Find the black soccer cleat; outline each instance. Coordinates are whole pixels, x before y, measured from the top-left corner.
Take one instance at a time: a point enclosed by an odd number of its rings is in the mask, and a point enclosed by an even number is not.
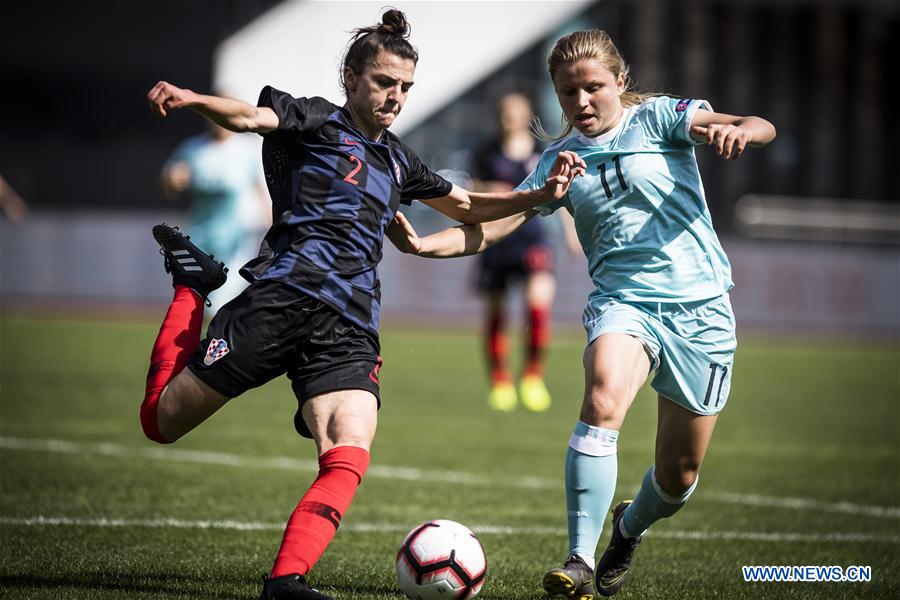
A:
[[[619,524],[625,511],[633,501],[629,500],[620,503],[613,509],[612,531],[610,543],[598,562],[595,575],[595,589],[601,596],[611,596],[618,592],[624,582],[629,571],[634,551],[641,541],[641,536],[626,538],[621,533]]]
[[[225,284],[228,270],[222,262],[215,261],[213,256],[207,254],[190,241],[189,237],[181,233],[178,227],[173,227],[163,223],[153,227],[153,237],[161,247],[160,252],[164,258],[165,271],[172,274],[173,285],[183,285],[189,287],[205,299],[213,291]]]
[[[592,569],[577,555],[573,555],[564,563],[563,567],[549,571],[543,578],[543,586],[549,597],[562,596],[575,600],[593,600]]]
[[[336,600],[331,596],[325,595],[310,586],[303,575],[295,574],[272,578],[263,575],[263,587],[258,600]]]

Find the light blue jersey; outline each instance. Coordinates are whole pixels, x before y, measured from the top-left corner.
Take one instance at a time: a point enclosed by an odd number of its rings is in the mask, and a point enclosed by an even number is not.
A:
[[[573,215],[578,236],[588,260],[590,273],[595,287],[590,299],[607,298],[635,302],[691,302],[719,297],[733,287],[729,263],[713,229],[693,148],[697,143],[690,137],[690,122],[697,109],[712,110],[708,102],[701,100],[680,100],[668,97],[653,97],[636,106],[626,109],[618,126],[594,139],[578,134],[555,143],[544,152],[537,167],[517,189],[536,189],[542,186],[558,153],[565,150],[577,152],[587,164],[586,176],[575,179],[563,200],[540,207],[545,216],[564,205]]]
[[[579,239],[584,249],[595,288],[590,295],[583,317],[589,344],[602,335],[613,333],[630,334],[641,341],[656,372],[651,385],[661,394],[697,414],[708,415],[719,413],[727,403],[736,344],[735,323],[727,292],[733,286],[729,264],[712,227],[690,135],[690,124],[696,109],[712,109],[706,101],[655,97],[626,110],[618,126],[592,139],[577,134],[548,147],[536,168],[518,189],[541,188],[559,151],[576,151],[587,164],[586,176],[574,180],[565,199],[539,207],[547,215],[564,205],[573,215]]]
[[[183,161],[190,170],[191,177],[189,189],[185,193],[189,203],[190,219],[189,232],[194,242],[206,251],[229,263],[250,232],[247,224],[245,203],[255,203],[258,192],[257,184],[260,178],[259,157],[255,149],[237,136],[231,136],[222,141],[216,141],[206,134],[186,139],[168,159],[167,165]]]

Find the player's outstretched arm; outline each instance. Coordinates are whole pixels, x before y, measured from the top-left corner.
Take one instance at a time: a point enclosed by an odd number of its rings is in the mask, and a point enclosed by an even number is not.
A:
[[[469,255],[481,252],[505,238],[538,213],[534,210],[529,210],[501,219],[492,221],[449,228],[428,236],[420,238],[404,215],[398,212],[388,229],[387,234],[396,247],[403,252],[430,258],[449,258]]]
[[[184,108],[192,110],[225,128],[237,132],[248,132],[265,133],[275,130],[280,123],[274,111],[267,107],[257,107],[240,100],[209,95],[198,94],[188,89],[179,88],[165,81],[160,81],[147,93],[147,99],[152,111],[160,117],[166,117],[169,111]]]
[[[474,193],[454,185],[450,194],[445,197],[421,201],[450,217],[466,224],[480,223],[508,217],[546,203],[563,198],[575,178],[584,174],[586,167],[584,161],[574,152],[565,151],[559,153],[542,188],[537,189],[506,192]]]
[[[726,159],[736,160],[743,152],[746,146],[757,147],[764,146],[774,140],[776,133],[775,127],[768,121],[760,117],[752,116],[738,116],[701,110],[697,110],[691,122],[691,135],[695,140],[715,146],[717,154]]]

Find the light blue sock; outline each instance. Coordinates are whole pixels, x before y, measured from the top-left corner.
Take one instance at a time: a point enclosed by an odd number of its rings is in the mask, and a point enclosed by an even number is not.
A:
[[[579,420],[570,439],[565,466],[566,498],[568,515],[569,555],[578,554],[593,568],[594,556],[606,514],[609,509],[615,489],[617,473],[617,445],[618,431],[590,426]]]
[[[671,496],[661,489],[655,477],[655,464],[646,473],[643,479],[641,488],[631,505],[626,510],[620,522],[620,532],[627,537],[635,537],[643,534],[652,524],[661,519],[669,517],[676,513],[686,502],[695,489],[699,480],[699,475],[689,489],[679,496]]]

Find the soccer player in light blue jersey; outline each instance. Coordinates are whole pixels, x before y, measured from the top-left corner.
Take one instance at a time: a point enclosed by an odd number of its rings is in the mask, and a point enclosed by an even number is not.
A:
[[[262,231],[270,218],[271,207],[266,194],[259,159],[259,149],[240,136],[211,122],[206,133],[186,139],[179,145],[166,162],[162,170],[161,179],[162,188],[167,196],[182,198],[187,201],[190,214],[189,233],[193,242],[225,263],[235,274],[240,266],[256,255]],[[210,294],[211,314],[215,314],[224,304],[238,294],[247,284],[239,277],[231,277],[224,286]]]
[[[713,229],[694,153],[694,145],[709,144],[725,159],[737,159],[747,147],[764,146],[776,137],[773,125],[762,118],[715,113],[707,101],[643,95],[629,90],[628,68],[607,33],[596,30],[571,33],[556,41],[547,63],[567,125],[560,139],[546,150],[535,170],[517,189],[524,191],[542,187],[557,156],[568,156],[568,170],[557,174],[573,180],[563,199],[538,207],[544,215],[563,207],[573,215],[595,287],[583,312],[588,341],[584,356],[586,385],[579,419],[569,440],[565,468],[569,539],[568,561],[547,573],[542,583],[548,595],[587,600],[616,593],[624,581],[640,537],[655,521],[677,513],[697,487],[698,473],[720,411],[728,398],[736,342],[734,320],[728,296],[732,283],[729,263]],[[614,507],[610,544],[595,566],[595,550],[614,494],[617,475],[617,438],[626,413],[652,370],[652,387],[658,392],[658,424],[654,464],[647,470],[636,498]],[[506,217],[526,201],[513,196],[507,210],[493,210],[496,221],[450,229],[419,239],[401,216],[396,219],[406,228],[408,252],[431,257],[450,257],[476,252],[506,235],[536,211]]]

